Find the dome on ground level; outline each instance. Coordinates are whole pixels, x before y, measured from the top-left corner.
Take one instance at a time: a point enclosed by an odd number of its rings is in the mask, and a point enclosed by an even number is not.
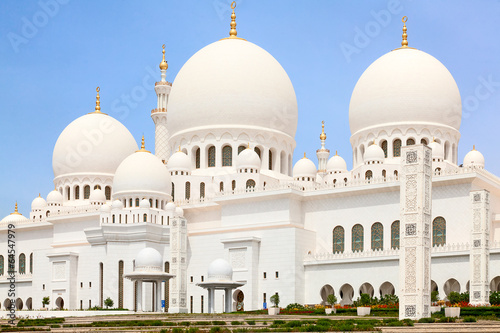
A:
[[[399,124],[413,125],[426,124],[431,124],[448,127],[458,131],[461,123],[461,98],[456,82],[445,66],[435,58],[424,52],[415,49],[407,48],[392,51],[384,55],[371,64],[360,77],[352,93],[349,109],[349,121],[352,136],[361,130],[383,126],[390,126],[394,127]]]
[[[347,166],[345,160],[340,156],[336,154],[336,155],[333,156],[328,160],[326,168],[327,172],[333,172],[337,171],[338,172],[342,172],[347,171]]]
[[[383,149],[379,146],[374,143],[367,147],[363,157],[365,163],[366,162],[370,161],[373,162],[383,162],[385,157],[385,155]]]
[[[305,157],[303,157],[303,158],[296,162],[295,166],[293,168],[293,177],[315,177],[317,172],[316,166],[315,165],[312,161]]]
[[[51,204],[62,205],[63,201],[63,197],[61,193],[57,190],[54,190],[50,192],[47,197],[47,204]]]
[[[78,118],[69,124],[60,135],[55,145],[53,153],[53,166],[54,176],[57,177],[65,174],[84,173],[113,174],[118,166],[125,158],[138,149],[135,141],[133,137],[126,127],[117,120],[107,115],[98,113],[91,113]]]
[[[191,163],[190,159],[185,153],[181,151],[176,151],[169,159],[167,165],[168,170],[171,171],[183,171],[190,172],[191,170]]]
[[[484,168],[485,164],[485,160],[483,154],[473,148],[464,158],[463,166],[467,167],[472,166],[477,166],[481,168]]]
[[[207,273],[209,281],[232,281],[233,270],[230,264],[226,260],[222,259],[216,259],[209,265]]]
[[[31,211],[38,210],[45,208],[47,205],[47,203],[45,199],[43,199],[40,195],[34,199],[31,204]]]
[[[432,149],[432,155],[433,159],[444,159],[444,152],[443,147],[439,142],[433,141],[427,146]]]
[[[250,42],[239,39],[224,39],[206,46],[191,57],[184,65],[176,76],[169,99],[169,113],[168,130],[171,136],[184,132],[198,129],[231,128],[246,128],[267,129],[287,134],[293,138],[296,131],[298,116],[296,96],[291,81],[282,66],[270,54],[260,47]]]
[[[148,247],[141,250],[137,255],[135,261],[135,270],[137,271],[158,270],[162,270],[163,263],[162,256],[158,250]]]
[[[163,196],[170,195],[171,189],[171,179],[166,167],[159,158],[149,152],[141,150],[134,153],[125,159],[119,166],[116,171],[113,182],[113,195],[117,195],[139,193],[149,192],[149,193]]]
[[[236,166],[239,168],[249,168],[260,169],[261,163],[261,161],[258,155],[253,149],[249,148],[242,150],[238,155],[236,159]]]

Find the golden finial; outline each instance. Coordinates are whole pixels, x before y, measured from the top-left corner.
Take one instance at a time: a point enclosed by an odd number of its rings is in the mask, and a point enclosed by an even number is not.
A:
[[[320,140],[326,140],[327,137],[324,131],[324,123],[326,122],[322,121],[322,132],[320,136]]]
[[[403,29],[403,33],[402,38],[403,39],[401,45],[402,48],[408,47],[407,34],[407,28],[405,23],[407,22],[407,16],[405,16],[402,18],[402,22],[404,23]]]
[[[150,153],[150,151],[147,151],[145,148],[145,144],[144,135],[142,136],[141,145],[141,149],[135,152],[146,152]]]
[[[336,150],[335,156],[338,156],[338,151]]]
[[[39,197],[40,199],[41,195],[39,192]]]
[[[475,145],[473,145],[473,151],[477,150],[475,149]]]
[[[100,103],[100,97],[99,93],[100,91],[100,87],[97,87],[96,90],[97,94],[96,95],[96,102],[95,111],[90,113],[94,113],[105,114],[100,111],[101,110]]]
[[[306,152],[304,152],[304,156],[303,159],[308,158],[306,156]]]
[[[168,68],[168,64],[165,59],[165,44],[162,45],[163,51],[162,49],[163,57],[162,61],[159,66],[161,70],[167,70]]]
[[[15,211],[9,215],[23,215],[18,212],[18,207],[17,202],[16,200],[15,207]]]
[[[248,141],[247,149],[250,149],[250,143]]]
[[[181,152],[181,146],[179,144],[178,152]]]
[[[231,26],[230,35],[230,39],[231,37],[233,38],[237,37],[236,24],[236,20],[235,22],[236,16],[235,12],[234,10],[236,6],[236,2],[234,0],[231,4],[231,8],[232,10],[230,28]]]

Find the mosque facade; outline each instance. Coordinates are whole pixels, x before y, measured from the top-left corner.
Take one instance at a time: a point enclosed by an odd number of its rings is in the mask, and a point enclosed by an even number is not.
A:
[[[413,231],[402,220],[402,199],[406,208],[421,202],[399,194],[409,181],[402,182],[402,148],[422,145],[432,150],[429,189],[432,193],[429,216],[431,290],[438,290],[442,299],[452,291],[471,291],[471,301],[500,289],[500,247],[500,178],[486,170],[484,156],[474,148],[460,162],[457,155],[462,111],[460,94],[453,76],[441,62],[427,53],[408,46],[405,25],[402,45],[374,61],[360,77],[352,93],[349,110],[353,164],[350,169],[343,158],[329,150],[323,123],[315,162],[305,156],[292,166],[299,107],[291,80],[275,58],[259,46],[237,36],[234,8],[229,36],[202,48],[186,62],[172,83],[167,81],[168,65],[163,51],[159,80],[155,85],[158,105],[150,113],[155,126],[154,154],[143,138],[141,147],[125,126],[101,110],[99,88],[94,112],[81,116],[68,125],[60,135],[53,150],[54,190],[33,200],[29,217],[15,211],[0,221],[0,238],[5,241],[12,224],[16,231],[15,273],[17,294],[16,309],[40,309],[44,297],[50,297],[48,308],[85,309],[104,306],[104,300],[111,297],[116,307],[139,311],[208,312],[208,296],[215,312],[263,309],[273,294],[278,293],[283,307],[290,303],[313,304],[324,303],[328,294],[334,293],[341,304],[350,304],[363,292],[377,297],[400,293],[403,277],[407,286],[412,276],[399,276],[401,241]],[[9,286],[7,245],[0,247],[0,311],[12,305],[7,293]],[[204,287],[222,284],[236,289],[215,290],[210,296]]]

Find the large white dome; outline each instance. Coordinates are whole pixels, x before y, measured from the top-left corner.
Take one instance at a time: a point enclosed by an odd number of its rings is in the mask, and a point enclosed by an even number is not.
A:
[[[292,84],[287,74],[278,61],[262,48],[250,42],[239,39],[224,39],[206,46],[191,57],[180,70],[173,84],[168,105],[168,130],[173,136],[192,131],[219,128],[243,128],[264,129],[287,134],[293,139],[296,131],[298,116],[296,97]]]
[[[159,158],[149,152],[141,150],[127,157],[119,166],[116,171],[113,181],[113,198],[117,197],[121,195],[139,194],[143,194],[147,193],[153,195],[170,196],[171,190],[171,179],[166,167]]]
[[[55,145],[53,153],[53,169],[55,177],[68,174],[113,174],[120,163],[128,156],[138,149],[137,145],[133,137],[126,127],[117,120],[109,116],[102,113],[91,113],[76,119],[67,126],[60,135]]]
[[[354,135],[360,131],[384,127],[391,129],[400,125],[418,126],[422,124],[442,126],[458,131],[461,123],[461,97],[456,83],[449,71],[439,60],[424,52],[410,48],[393,50],[378,59],[367,68],[358,81],[351,96],[349,111],[349,119],[351,134]]]

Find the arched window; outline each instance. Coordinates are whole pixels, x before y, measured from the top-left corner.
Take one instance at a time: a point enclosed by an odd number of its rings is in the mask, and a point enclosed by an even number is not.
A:
[[[200,184],[200,199],[205,197],[205,184],[206,183],[202,182]]]
[[[422,140],[421,138],[421,144],[427,145],[428,144],[427,140],[423,138]]]
[[[220,182],[220,192],[223,192],[224,190],[224,183],[222,182]]]
[[[399,249],[400,247],[400,222],[401,221],[397,220],[393,222],[391,226],[391,249]]]
[[[190,182],[186,182],[185,185],[185,199],[188,200],[190,199]]]
[[[66,187],[67,195],[67,200],[71,200],[70,192],[71,192],[69,187]]]
[[[208,150],[208,167],[215,167],[215,157],[216,151],[215,146],[211,146]]]
[[[169,304],[169,283],[165,283],[164,293],[165,307],[165,312],[168,312]],[[166,273],[170,273],[170,267],[169,262],[165,262],[164,267],[164,272]]]
[[[383,225],[379,222],[377,222],[372,225],[371,230],[371,249],[374,250],[382,250],[383,248]]]
[[[256,147],[255,146],[254,150],[257,154],[259,157],[260,159],[261,157],[261,152],[260,148]]]
[[[80,194],[80,189],[78,185],[76,186],[75,187],[74,192],[75,200],[79,200]]]
[[[132,207],[133,205],[133,200],[131,197],[129,200],[129,207]]]
[[[333,230],[333,253],[343,253],[344,251],[344,228],[340,226],[336,226]]]
[[[84,188],[84,199],[89,199],[90,195],[90,186],[88,185],[87,184]]]
[[[415,145],[415,140],[411,138],[409,138],[408,140],[407,138],[406,144],[407,146],[414,145]]]
[[[175,199],[175,185],[172,181],[171,186],[172,184],[171,189],[171,193],[172,201],[176,200]]]
[[[113,213],[112,218],[112,223],[115,223],[115,216]]]
[[[143,222],[147,222],[147,214],[143,214]]]
[[[135,206],[138,207],[139,207],[139,201],[140,203],[139,198],[136,198],[135,201]]]
[[[364,243],[364,231],[363,227],[359,224],[356,224],[352,229],[352,251],[354,252],[359,251],[363,251]]]
[[[33,253],[31,253],[30,256],[30,274],[34,273],[33,272]]]
[[[232,190],[234,191],[236,187],[236,182],[234,179],[232,182]]]
[[[123,284],[124,262],[121,260],[120,259],[118,266],[118,307],[121,309],[123,309],[123,290],[124,292]]]
[[[230,146],[224,146],[222,150],[222,166],[232,166],[232,147]]]
[[[401,153],[401,146],[402,144],[400,139],[395,139],[393,143],[393,157],[400,157]]]
[[[1,254],[0,257],[0,276],[4,275],[4,258]]]
[[[255,188],[256,183],[255,182],[254,180],[250,179],[248,179],[246,183],[246,187],[247,189],[251,189]]]
[[[397,179],[398,175],[398,171],[396,169],[394,172],[394,175]]]
[[[382,140],[381,147],[384,152],[384,155],[386,159],[388,156],[388,144],[386,140],[384,140],[383,142]]]
[[[382,170],[382,176],[385,180],[386,176],[386,170]]]
[[[105,194],[106,200],[109,200],[107,201],[111,200],[111,187],[107,186],[105,188]]]
[[[268,168],[269,170],[273,170],[273,154],[271,150],[269,150],[268,159],[269,159],[268,164]]]
[[[433,232],[432,243],[433,241],[433,246],[441,246],[446,244],[446,222],[444,218],[442,217],[436,217],[433,221],[432,228]]]
[[[19,257],[19,274],[25,274],[26,272],[26,258],[24,253],[21,253]]]
[[[244,150],[246,149],[246,146],[242,145],[241,144],[238,148],[238,155]]]
[[[100,185],[95,185],[94,188],[94,190],[99,189],[101,189]]]
[[[195,154],[195,165],[196,169],[199,169],[201,166],[200,152],[200,148],[197,148]]]
[[[373,174],[371,170],[367,170],[369,171],[366,171],[365,175],[365,179],[367,180],[371,180],[373,178]]]

